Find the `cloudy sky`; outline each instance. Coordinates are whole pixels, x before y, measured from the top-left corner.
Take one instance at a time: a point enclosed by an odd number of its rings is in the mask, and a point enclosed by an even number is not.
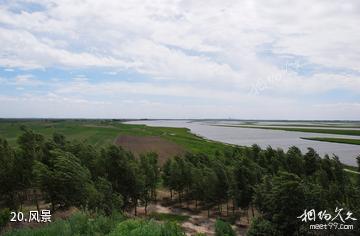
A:
[[[360,0],[304,0],[300,1],[278,0],[216,0],[183,0],[120,0],[104,1],[92,0],[22,1],[0,0],[0,117],[69,117],[104,118],[226,118],[257,119],[360,119]]]

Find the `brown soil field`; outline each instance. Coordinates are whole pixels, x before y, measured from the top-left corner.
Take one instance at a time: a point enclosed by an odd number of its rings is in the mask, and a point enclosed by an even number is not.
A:
[[[159,157],[159,161],[160,165],[164,164],[166,160],[177,155],[182,155],[185,153],[185,149],[181,146],[175,143],[157,136],[137,136],[121,135],[115,140],[115,144],[116,144],[133,153],[137,156],[144,153],[152,152],[156,152]]]

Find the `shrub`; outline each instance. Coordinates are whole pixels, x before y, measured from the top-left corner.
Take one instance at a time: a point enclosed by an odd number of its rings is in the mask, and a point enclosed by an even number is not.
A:
[[[276,230],[271,222],[262,218],[257,218],[253,219],[250,227],[247,233],[247,236],[274,236],[281,235],[280,232],[279,232]]]
[[[164,224],[157,223],[151,220],[150,221],[142,220],[135,220],[131,219],[120,223],[116,228],[109,236],[183,236],[185,235],[178,225],[173,222],[168,222]]]
[[[73,235],[69,226],[66,221],[60,220],[50,224],[47,226],[35,229],[28,228],[24,229],[14,230],[4,234],[4,236],[44,236],[69,235]]]
[[[185,215],[180,215],[168,213],[164,213],[152,212],[149,216],[150,218],[161,221],[170,221],[181,222],[185,221],[189,219],[189,216]]]
[[[6,225],[9,221],[10,215],[10,210],[7,208],[3,209],[1,209],[0,212],[0,234],[2,230]]]
[[[234,236],[236,235],[230,224],[221,220],[217,219],[215,225],[215,235],[218,236]]]

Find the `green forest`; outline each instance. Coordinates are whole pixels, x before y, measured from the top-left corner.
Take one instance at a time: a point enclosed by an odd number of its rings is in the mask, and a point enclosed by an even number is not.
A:
[[[19,235],[155,235],[185,235],[177,216],[155,217],[147,213],[147,208],[150,203],[157,201],[158,190],[168,191],[172,200],[185,207],[206,209],[209,217],[216,217],[217,212],[225,211],[227,217],[218,217],[215,226],[215,235],[237,235],[231,226],[241,211],[251,212],[253,216],[246,216],[251,222],[246,234],[250,236],[271,235],[277,236],[298,235],[360,235],[359,221],[351,221],[354,225],[354,230],[340,231],[335,229],[323,231],[314,231],[309,229],[310,222],[302,222],[298,217],[307,209],[326,210],[333,213],[336,207],[353,213],[352,217],[360,219],[360,175],[344,171],[344,167],[337,157],[321,157],[311,148],[304,154],[295,145],[287,151],[270,148],[262,149],[256,144],[250,147],[240,147],[208,142],[196,137],[183,137],[178,139],[189,149],[184,155],[169,157],[163,165],[159,164],[157,153],[151,152],[137,156],[117,145],[109,143],[99,145],[77,138],[69,138],[64,132],[48,131],[45,135],[26,126],[21,127],[9,143],[6,138],[0,138],[0,232],[6,236]],[[30,200],[38,210],[46,203],[53,212],[75,207],[78,211],[65,219],[60,219],[35,229],[23,228],[19,229],[9,226],[10,211],[24,211],[24,203]],[[145,217],[137,217],[138,208],[144,209]],[[176,135],[169,135],[169,139],[177,139]],[[358,160],[360,172],[360,156]]]

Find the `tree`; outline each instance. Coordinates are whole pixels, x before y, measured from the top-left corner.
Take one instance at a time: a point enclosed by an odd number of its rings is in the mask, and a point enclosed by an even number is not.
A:
[[[86,204],[88,185],[91,184],[90,173],[86,167],[82,166],[79,160],[73,154],[59,150],[53,152],[54,157],[52,166],[48,167],[39,162],[35,163],[34,173],[36,177],[36,182],[41,184],[42,189],[46,192],[54,210],[57,205],[62,207],[77,206],[81,206]]]
[[[184,159],[179,157],[175,157],[166,161],[162,169],[163,170],[162,174],[163,182],[164,180],[164,185],[169,188],[170,192],[171,200],[173,196],[173,191],[176,191],[178,193],[178,197],[180,204],[182,201],[182,195],[183,191],[191,185],[192,178],[191,177],[191,165],[189,165],[189,163],[186,158]]]
[[[173,195],[172,190],[173,192],[172,186],[173,188],[171,181],[171,165],[172,159],[168,159],[164,164],[162,168],[162,174],[161,176],[163,181],[163,185],[169,189],[170,190],[170,194],[171,200]]]
[[[145,205],[145,214],[147,214],[147,208],[148,202],[152,199],[156,198],[156,187],[159,180],[159,170],[157,158],[158,160],[158,158],[156,153],[148,153],[148,154],[140,156],[140,169],[144,175],[144,188],[142,196],[142,199]]]
[[[182,194],[186,186],[185,175],[184,168],[185,170],[184,161],[183,159],[179,157],[175,157],[173,161],[170,164],[170,181],[171,189],[175,190],[178,194],[178,198],[181,205],[182,202]]]
[[[348,181],[348,177],[345,173],[344,170],[344,165],[340,162],[338,157],[335,154],[333,157],[333,175],[335,180],[340,188],[341,191],[344,192],[345,192],[345,186],[346,186],[345,182]]]
[[[56,132],[53,134],[53,138],[52,138],[54,143],[59,147],[57,148],[65,149],[66,144],[68,143],[65,136],[63,134],[57,133]]]
[[[275,225],[278,230],[284,233],[284,235],[293,235],[299,228],[301,223],[299,222],[297,218],[306,207],[305,191],[301,183],[300,178],[296,175],[285,172],[280,172],[279,176],[275,176],[271,178],[266,178],[263,183],[257,186],[255,197],[255,203],[258,208],[263,214],[264,218],[268,220]]]
[[[306,176],[309,176],[315,173],[315,172],[319,167],[320,161],[321,163],[321,158],[313,148],[308,148],[308,152],[304,155],[304,164],[305,172]]]
[[[253,144],[251,147],[251,154],[250,158],[251,158],[255,161],[257,161],[259,156],[259,154],[261,150],[260,146],[256,144]]]
[[[228,203],[229,196],[228,195],[230,186],[230,182],[229,178],[230,172],[229,172],[227,167],[220,161],[220,157],[217,158],[217,159],[213,161],[212,165],[212,169],[213,169],[217,177],[218,182],[217,180],[215,187],[215,194],[216,202],[219,206],[220,215],[222,210],[220,205],[224,202]],[[228,212],[228,208],[227,206],[227,210]]]
[[[104,166],[104,177],[110,181],[112,185],[113,189],[116,193],[120,193],[123,197],[124,203],[124,207],[130,203],[130,198],[134,197],[134,188],[136,188],[136,177],[137,173],[134,173],[134,168],[136,165],[134,157],[131,153],[127,152],[121,148],[114,145],[112,145],[102,149],[101,154],[102,163]]]
[[[227,195],[228,195],[230,200],[232,200],[232,213],[234,216],[235,212],[235,209],[238,204],[237,205],[238,194],[239,196],[239,191],[237,182],[235,178],[234,169],[234,167],[230,167],[229,170],[230,174],[229,175],[229,189]],[[229,214],[228,211],[228,204],[227,207],[227,215]]]
[[[131,162],[130,164],[128,173],[127,178],[127,182],[131,184],[130,188],[127,190],[129,190],[129,194],[131,198],[134,205],[135,215],[136,217],[137,213],[137,210],[138,200],[142,198],[147,194],[147,190],[145,187],[145,176],[140,167],[140,165],[136,162]]]
[[[243,209],[249,209],[250,204],[252,207],[252,201],[254,193],[254,186],[258,183],[260,176],[259,169],[258,165],[254,163],[251,159],[246,158],[242,158],[234,164],[233,175],[233,179],[235,186],[231,188],[235,191],[234,198],[234,203],[239,207]]]
[[[17,183],[18,189],[18,196],[21,205],[27,194],[26,190],[30,188],[32,184],[33,175],[32,177],[33,170],[32,172],[33,162],[36,160],[40,161],[44,160],[45,156],[45,151],[44,153],[45,145],[45,140],[44,136],[29,129],[24,126],[22,128],[21,126],[22,134],[18,137],[17,142],[21,150],[16,154],[17,160],[17,168],[22,169],[18,173],[18,179]]]
[[[87,144],[83,142],[74,141],[70,143],[66,146],[66,151],[70,152],[76,156],[80,160],[82,165],[83,165],[90,170],[92,178],[94,181],[97,177],[105,175],[104,174],[104,163],[100,161],[99,154],[94,146]]]
[[[88,194],[89,192],[88,201],[88,207],[92,210],[98,210],[103,211],[106,215],[110,215],[115,211],[119,211],[121,210],[123,205],[122,196],[119,194],[114,192],[110,182],[104,178],[100,177],[96,180],[94,185],[88,185]]]
[[[0,138],[0,204],[12,209],[16,210],[18,206],[17,195],[17,191],[19,188],[19,172],[21,172],[24,170],[17,168],[15,152],[8,144],[6,140]]]
[[[19,136],[17,141],[22,151],[23,157],[29,160],[29,167],[31,167],[32,161],[35,160],[41,160],[43,156],[43,146],[45,142],[45,139],[43,135],[33,132],[32,130],[25,127],[22,127],[22,131],[23,133]]]
[[[193,166],[192,166],[191,170],[192,174],[191,173],[192,178],[193,186],[192,184],[191,194],[195,201],[195,207],[197,210],[198,205],[198,201],[201,201],[203,198],[203,192],[202,183],[203,179],[202,172],[201,168]]]
[[[235,171],[235,180],[238,186],[238,191],[237,202],[239,207],[247,209],[248,208],[251,201],[253,192],[252,185],[251,173],[249,169],[246,167],[241,165],[240,167],[239,165]]]
[[[294,146],[291,146],[288,150],[286,154],[286,158],[287,168],[288,172],[298,174],[296,175],[301,176],[305,173],[303,173],[304,165],[304,160],[301,151],[298,147]]]
[[[205,166],[202,170],[202,180],[201,185],[202,191],[202,198],[207,208],[208,213],[208,217],[210,217],[210,208],[217,202],[216,195],[216,186],[218,182],[218,179],[215,172],[210,168],[206,167]]]

